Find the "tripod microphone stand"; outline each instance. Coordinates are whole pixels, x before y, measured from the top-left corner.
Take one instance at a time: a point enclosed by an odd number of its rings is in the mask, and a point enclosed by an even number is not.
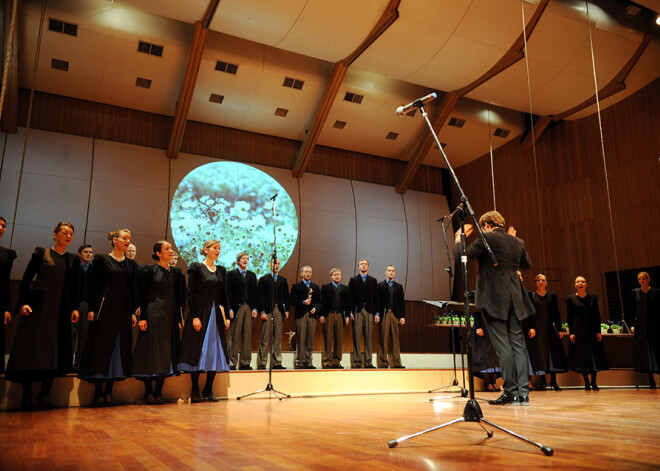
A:
[[[275,327],[274,311],[277,306],[276,291],[276,282],[272,267],[278,263],[276,248],[276,217],[275,208],[277,193],[274,196],[270,198],[273,203],[272,209],[273,221],[273,251],[270,262],[271,274],[272,279],[270,284],[269,303],[268,321],[270,324],[270,342],[269,357],[268,382],[265,388],[248,394],[237,397],[237,400],[247,397],[266,392],[275,395],[280,401],[285,397],[290,399],[291,396],[275,389],[272,383],[272,371],[274,359]],[[284,313],[280,312],[280,316]]]
[[[466,211],[472,219],[486,248],[495,266],[499,264],[485,238],[467,198],[463,191],[429,119],[421,99],[415,102],[426,122],[428,127],[445,162],[455,184],[461,196],[460,200],[463,207],[459,213],[460,221],[460,240],[461,258],[464,286],[464,296],[466,327],[466,335],[464,341],[467,349],[469,374],[468,378],[470,398],[467,402],[462,416],[449,422],[406,436],[388,441],[388,447],[393,448],[403,441],[461,422],[474,422],[479,424],[486,433],[489,438],[493,436],[493,431],[484,426],[484,422],[489,425],[540,449],[545,455],[550,456],[554,453],[552,448],[530,440],[483,418],[483,414],[479,405],[474,396],[474,378],[472,374],[473,358],[472,359],[470,308],[468,287],[467,252],[467,244],[464,223]]]

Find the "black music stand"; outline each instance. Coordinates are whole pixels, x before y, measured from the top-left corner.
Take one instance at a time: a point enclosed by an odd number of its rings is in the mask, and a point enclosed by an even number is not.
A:
[[[414,105],[419,108],[435,141],[437,147],[440,151],[450,174],[461,196],[459,205],[460,235],[461,261],[464,285],[464,300],[466,323],[466,335],[464,340],[468,357],[469,377],[469,388],[470,398],[467,402],[462,416],[449,422],[406,436],[388,442],[388,447],[393,448],[403,441],[461,422],[477,422],[487,434],[488,438],[493,437],[493,431],[484,426],[483,422],[540,449],[545,455],[550,456],[554,453],[552,448],[530,440],[483,418],[483,414],[479,405],[474,396],[474,379],[472,374],[471,329],[469,321],[470,305],[469,301],[467,259],[467,244],[465,230],[465,213],[471,217],[485,247],[489,253],[492,261],[496,266],[498,263],[479,225],[474,212],[464,192],[429,119],[423,103],[420,98]]]

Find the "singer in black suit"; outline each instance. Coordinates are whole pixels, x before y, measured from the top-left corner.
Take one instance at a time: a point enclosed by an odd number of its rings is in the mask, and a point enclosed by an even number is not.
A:
[[[289,298],[289,304],[295,307],[295,311],[294,320],[298,337],[295,365],[295,369],[316,369],[312,363],[312,355],[314,342],[316,323],[316,316],[320,303],[320,289],[318,285],[311,282],[312,270],[311,266],[303,266],[300,271],[302,277],[301,281],[292,285],[291,292]]]
[[[271,335],[270,316],[271,312],[274,325],[274,329],[272,369],[286,369],[282,364],[282,333],[283,317],[287,320],[289,316],[288,305],[289,290],[287,279],[279,274],[280,259],[270,260],[271,273],[259,278],[258,289],[260,309],[261,327],[260,340],[257,359],[258,369],[266,369],[268,357],[268,346]]]
[[[334,268],[330,270],[331,282],[323,285],[321,288],[321,311],[319,320],[323,330],[324,347],[322,361],[322,367],[325,369],[344,369],[341,364],[342,354],[343,326],[349,324],[351,304],[349,287],[341,283],[341,270]]]
[[[379,331],[379,346],[377,362],[378,368],[404,368],[401,362],[400,353],[399,326],[405,325],[406,310],[405,306],[403,285],[394,281],[395,271],[395,267],[389,264],[386,268],[386,280],[382,281],[378,284],[379,301],[382,312],[382,318]],[[391,363],[388,359],[389,339],[391,335],[392,342],[392,348]]]
[[[5,368],[5,337],[4,326],[11,321],[10,280],[10,276],[14,260],[17,256],[15,251],[4,247],[0,247],[0,311],[4,319],[0,324],[0,355],[3,355],[0,359],[0,374],[4,374]],[[0,215],[0,239],[6,231],[6,220]]]
[[[251,364],[251,345],[252,319],[257,317],[259,303],[258,298],[257,281],[256,274],[248,270],[249,256],[247,252],[240,252],[236,258],[238,267],[227,273],[227,295],[230,307],[229,314],[231,323],[229,340],[230,352],[230,369],[252,370]]]
[[[534,307],[516,272],[519,267],[526,268],[531,266],[524,241],[514,236],[516,231],[511,228],[508,233],[504,230],[505,220],[498,211],[490,211],[481,216],[479,223],[483,228],[484,235],[498,262],[494,265],[485,246],[480,238],[470,245],[467,251],[468,259],[478,259],[479,267],[476,294],[476,305],[482,310],[488,331],[499,360],[502,373],[504,393],[497,399],[488,402],[492,404],[509,404],[528,405],[528,362],[521,322],[535,313]],[[473,231],[473,227],[466,223],[465,227],[468,237]],[[460,231],[456,231],[455,243],[460,243]]]
[[[369,267],[369,262],[365,259],[361,259],[358,263],[359,274],[351,278],[349,282],[349,287],[353,306],[351,317],[353,321],[353,353],[352,368],[374,368],[372,361],[372,336],[374,323],[378,324],[380,320],[379,302],[377,280],[373,277],[367,274]],[[360,348],[360,343],[361,337],[364,337],[364,346],[365,358],[363,364]]]

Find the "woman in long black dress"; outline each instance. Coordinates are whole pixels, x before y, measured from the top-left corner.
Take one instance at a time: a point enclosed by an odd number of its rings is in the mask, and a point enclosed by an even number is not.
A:
[[[115,381],[124,379],[131,376],[132,362],[132,327],[137,324],[135,286],[136,262],[125,257],[125,252],[131,241],[131,232],[127,229],[122,229],[107,234],[113,249],[108,255],[96,254],[93,260],[93,275],[89,317],[90,327],[81,362],[80,378],[95,384],[95,395],[94,404],[98,406],[113,405],[112,390]]]
[[[223,266],[215,264],[220,252],[220,243],[215,240],[208,240],[200,252],[206,257],[202,263],[191,263],[188,270],[188,298],[189,310],[183,331],[180,360],[178,366],[179,370],[190,373],[192,383],[191,402],[200,402],[204,400],[215,402],[217,398],[213,395],[212,386],[217,371],[229,371],[228,355],[225,332],[229,327],[229,321],[224,314],[228,304],[226,290],[226,270]],[[202,372],[207,372],[206,382],[201,395],[199,389],[199,377]]]
[[[608,362],[602,344],[602,336],[600,330],[601,319],[599,312],[597,296],[587,293],[587,280],[579,275],[575,280],[576,295],[570,295],[566,298],[567,310],[567,319],[570,333],[569,358],[569,364],[571,369],[582,374],[585,382],[585,390],[599,390],[596,379],[598,371],[609,369]],[[591,383],[589,379],[588,374],[591,374]]]
[[[25,270],[20,286],[19,297],[16,308],[21,316],[7,367],[6,378],[11,381],[22,383],[22,410],[29,410],[33,409],[32,394],[32,382],[41,381],[41,390],[37,397],[37,407],[43,409],[52,409],[48,399],[54,378],[66,375],[72,369],[71,324],[78,322],[79,312],[72,308],[77,305],[76,282],[76,269],[77,255],[68,253],[66,249],[73,239],[74,231],[73,225],[68,222],[60,222],[53,231],[54,247],[47,249],[37,246]],[[36,274],[36,281],[32,282]]]
[[[541,365],[540,369],[550,374],[550,386],[557,391],[561,390],[556,380],[556,374],[567,371],[566,359],[561,341],[564,335],[561,325],[561,316],[559,311],[556,293],[547,291],[547,277],[543,274],[538,274],[535,278],[535,291],[529,293],[536,309],[536,338]],[[547,387],[545,374],[541,378],[541,390]]]
[[[170,242],[161,240],[154,244],[152,258],[159,263],[145,266],[142,273],[141,305],[141,315],[138,323],[139,331],[137,342],[133,354],[133,375],[145,383],[145,401],[149,404],[163,404],[162,389],[166,377],[171,376],[175,373],[179,354],[179,327],[182,320],[184,301],[180,295],[184,292],[185,280],[181,271],[170,266],[173,251]]]
[[[660,374],[660,290],[650,286],[650,275],[646,272],[639,272],[638,277],[640,288],[632,289],[636,307],[633,331],[634,335],[634,350],[635,370],[649,373],[649,387],[655,390],[657,386],[653,374]]]
[[[487,391],[495,392],[500,390],[496,384],[497,378],[501,375],[501,371],[498,358],[494,349],[483,318],[483,314],[479,312],[473,315],[474,320],[473,335],[473,363],[472,367],[474,376],[480,377],[484,380]]]
[[[0,374],[4,374],[5,368],[5,362],[4,358],[5,352],[5,326],[11,321],[10,276],[14,260],[17,256],[14,250],[0,246],[0,311],[3,315],[3,320],[0,324],[0,355],[2,355],[0,359]],[[0,216],[0,240],[6,231],[6,221],[4,217]]]

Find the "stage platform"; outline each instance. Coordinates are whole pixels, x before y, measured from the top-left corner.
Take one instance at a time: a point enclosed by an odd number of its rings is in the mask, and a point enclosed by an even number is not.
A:
[[[452,355],[434,354],[403,354],[402,359],[406,369],[350,369],[350,355],[344,355],[343,370],[321,370],[320,353],[314,353],[314,362],[319,369],[313,370],[293,370],[293,353],[284,353],[283,364],[289,369],[273,371],[272,382],[275,389],[295,397],[307,397],[376,394],[422,393],[442,388],[438,393],[452,395],[460,392],[461,387],[449,387],[455,380]],[[214,384],[214,394],[221,399],[235,400],[239,396],[245,395],[265,388],[268,383],[268,371],[234,371],[217,374]],[[53,405],[63,408],[68,407],[89,406],[93,400],[93,386],[72,375],[55,380],[50,398]],[[648,377],[632,370],[615,369],[599,373],[599,384],[604,387],[633,387],[647,384]],[[144,387],[142,382],[135,379],[128,379],[114,384],[113,399],[117,404],[139,404],[143,402]],[[166,401],[188,403],[191,385],[189,375],[167,378],[162,394]],[[0,411],[20,408],[21,386],[7,381],[0,376]],[[571,372],[557,376],[560,386],[581,388],[583,383],[580,375]],[[467,377],[461,378],[461,363],[459,358],[456,378],[460,385],[469,383]],[[475,377],[475,390],[483,391],[483,382]],[[263,392],[248,399],[274,397],[270,393]],[[37,382],[33,387],[35,396],[41,386]]]

